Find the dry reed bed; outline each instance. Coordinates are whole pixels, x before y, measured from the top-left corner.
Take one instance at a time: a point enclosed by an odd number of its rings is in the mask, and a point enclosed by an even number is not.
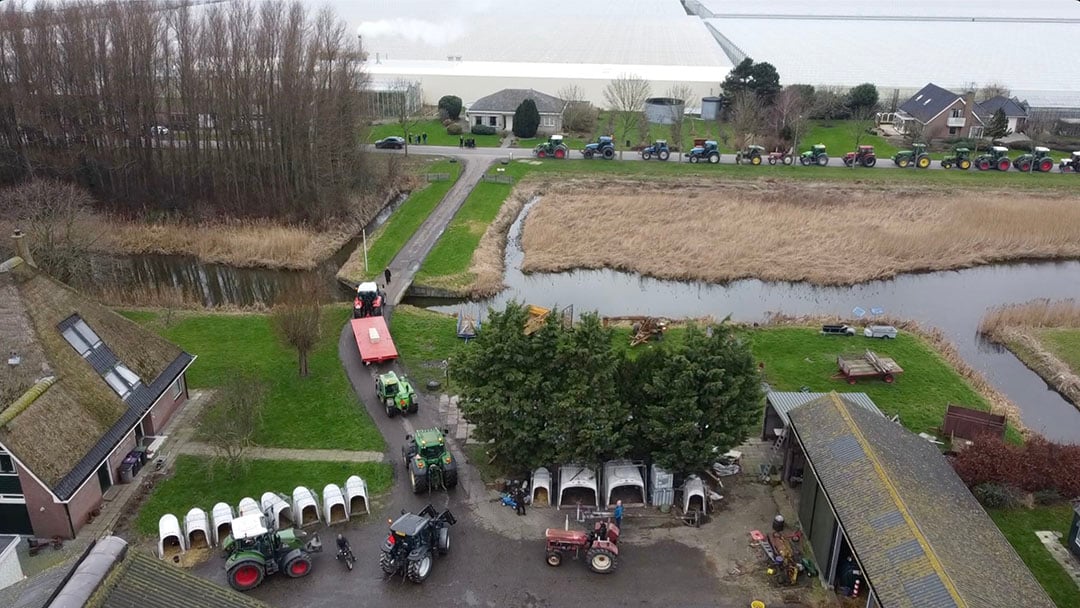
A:
[[[473,298],[486,298],[496,295],[504,289],[505,255],[509,228],[517,218],[528,201],[537,195],[537,191],[531,187],[520,187],[515,189],[501,207],[498,214],[485,231],[472,257],[468,271],[473,278],[464,295]]]
[[[993,342],[1008,347],[1026,365],[1034,371],[1071,403],[1080,408],[1080,376],[1072,367],[1046,348],[1037,335],[1038,329],[1080,329],[1080,304],[1071,299],[1055,301],[1039,299],[1030,302],[993,308],[980,322],[979,332]]]
[[[1019,409],[1008,397],[987,381],[983,375],[968,364],[942,331],[936,328],[925,328],[914,321],[886,316],[875,317],[875,322],[891,325],[920,337],[935,351],[990,404],[992,413],[1005,415],[1009,423],[1024,435],[1033,433],[1023,423]],[[829,316],[791,316],[780,314],[771,314],[765,324],[775,326],[810,326],[826,324],[845,323],[853,326],[865,323],[865,319],[848,319]]]
[[[524,272],[553,272],[579,268],[615,268],[668,279],[720,282],[745,278],[812,282],[818,284],[852,284],[908,272],[953,269],[1007,260],[1080,258],[1080,197],[1057,193],[944,191],[896,187],[777,182],[688,184],[582,180],[550,193],[530,213],[523,232]]]

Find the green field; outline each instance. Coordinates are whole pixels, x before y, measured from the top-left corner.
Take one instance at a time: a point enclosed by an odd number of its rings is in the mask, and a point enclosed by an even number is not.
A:
[[[1022,508],[1007,510],[990,510],[989,514],[1043,587],[1051,597],[1058,608],[1080,608],[1080,589],[1035,535],[1036,531],[1050,530],[1060,532],[1067,538],[1068,530],[1072,520],[1073,509],[1068,503],[1060,505],[1037,507],[1033,509]]]
[[[426,219],[456,182],[460,174],[460,164],[447,161],[437,161],[423,167],[423,173],[449,173],[450,180],[431,182],[422,188],[411,193],[408,198],[375,233],[367,237],[368,254],[367,252],[368,270],[364,270],[364,256],[361,244],[337,273],[338,278],[354,284],[370,279],[381,276],[383,271]]]
[[[1076,373],[1080,373],[1080,329],[1042,329],[1034,332],[1044,347],[1071,367]]]
[[[426,145],[451,146],[459,146],[461,137],[476,139],[477,147],[498,147],[502,141],[499,135],[478,135],[465,132],[460,136],[448,134],[445,128],[439,120],[435,119],[421,121],[410,129],[410,134],[415,135],[427,133],[428,137]],[[398,123],[389,123],[371,126],[367,141],[372,142],[390,136],[406,136],[401,127]]]
[[[176,317],[168,327],[163,326],[161,313],[146,311],[124,312],[126,316],[147,326],[198,358],[187,373],[190,388],[211,388],[223,385],[230,377],[243,373],[252,373],[269,387],[262,425],[255,435],[255,442],[263,447],[312,448],[383,451],[385,447],[383,439],[364,408],[359,404],[340,362],[337,348],[340,331],[351,311],[345,304],[323,307],[322,336],[316,348],[309,355],[309,378],[299,378],[296,352],[284,346],[272,328],[269,315],[260,314],[202,313],[175,313]]]
[[[246,471],[236,474],[219,467],[212,467],[208,458],[183,455],[177,457],[173,475],[158,483],[138,514],[136,526],[139,533],[146,536],[157,535],[159,517],[170,512],[182,521],[190,508],[198,507],[209,513],[216,502],[225,502],[235,509],[241,498],[250,497],[258,501],[264,492],[272,491],[289,495],[295,487],[302,485],[319,494],[328,482],[341,486],[350,475],[360,475],[367,483],[370,497],[381,494],[391,486],[393,474],[391,466],[383,463],[362,463],[254,460],[249,460]]]
[[[410,375],[415,381],[417,386],[425,386],[429,380],[437,380],[445,385],[447,381],[441,362],[448,359],[452,360],[461,349],[466,348],[465,342],[456,336],[456,319],[452,316],[434,312],[408,305],[395,306],[391,324],[391,328],[401,361],[410,371]],[[450,382],[453,388],[453,377]]]

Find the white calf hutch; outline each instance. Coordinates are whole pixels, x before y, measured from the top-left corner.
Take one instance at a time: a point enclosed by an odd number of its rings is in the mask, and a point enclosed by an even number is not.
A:
[[[209,524],[206,512],[199,508],[191,508],[185,517],[184,526],[185,536],[188,548],[193,549],[205,549],[211,547],[211,537],[209,531]]]
[[[327,484],[324,488],[322,495],[323,501],[323,511],[328,525],[332,525],[349,521],[348,506],[341,489],[335,484]]]
[[[232,531],[232,521],[234,516],[231,506],[223,502],[219,502],[213,506],[211,513],[212,541],[215,545],[221,543]]]
[[[238,509],[238,515],[241,517],[254,514],[258,515],[262,514],[259,504],[254,498],[246,497],[239,502]]]
[[[544,467],[540,467],[533,472],[531,480],[531,504],[535,507],[551,507],[552,482],[552,477],[550,471]]]
[[[368,494],[366,482],[359,476],[353,475],[348,478],[345,483],[345,498],[348,504],[348,511],[349,517],[354,517],[361,514],[365,514],[369,513]]]
[[[574,507],[580,505],[584,507],[599,507],[599,495],[596,474],[592,469],[578,465],[564,465],[559,468],[559,490],[557,508]]]
[[[158,552],[159,557],[163,559],[178,559],[187,549],[186,539],[184,535],[181,531],[180,524],[176,516],[172,514],[165,514],[159,520],[159,529]]]
[[[320,516],[318,502],[313,492],[305,487],[299,486],[292,492],[293,504],[292,506],[295,526],[302,527],[317,524],[320,520]]]
[[[290,528],[294,520],[292,508],[282,495],[277,493],[268,491],[263,494],[260,499],[261,511],[263,515],[271,518],[278,528]]]
[[[645,467],[628,460],[615,460],[605,463],[603,480],[604,496],[601,505],[612,507],[617,501],[621,500],[625,506],[644,506],[646,502],[646,489],[643,472]]]

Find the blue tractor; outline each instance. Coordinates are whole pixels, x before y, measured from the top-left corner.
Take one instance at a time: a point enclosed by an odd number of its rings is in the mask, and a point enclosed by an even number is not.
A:
[[[615,149],[612,137],[608,136],[600,136],[597,142],[587,144],[582,151],[584,158],[589,159],[599,156],[606,160],[612,160],[615,156]]]
[[[706,140],[700,145],[696,145],[685,155],[691,163],[696,163],[706,159],[709,163],[716,164],[720,162],[720,154],[718,150],[718,143],[713,140]]]
[[[656,140],[653,144],[643,149],[641,153],[643,160],[648,160],[654,157],[662,161],[667,161],[670,155],[670,151],[666,140]]]

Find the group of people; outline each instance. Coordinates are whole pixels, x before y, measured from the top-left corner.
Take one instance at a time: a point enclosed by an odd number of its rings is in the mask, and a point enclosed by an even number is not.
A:
[[[421,134],[413,135],[408,136],[410,144],[427,144],[427,132],[422,132]]]
[[[464,136],[459,136],[459,148],[475,148],[476,144],[475,139],[471,138],[464,138]]]

